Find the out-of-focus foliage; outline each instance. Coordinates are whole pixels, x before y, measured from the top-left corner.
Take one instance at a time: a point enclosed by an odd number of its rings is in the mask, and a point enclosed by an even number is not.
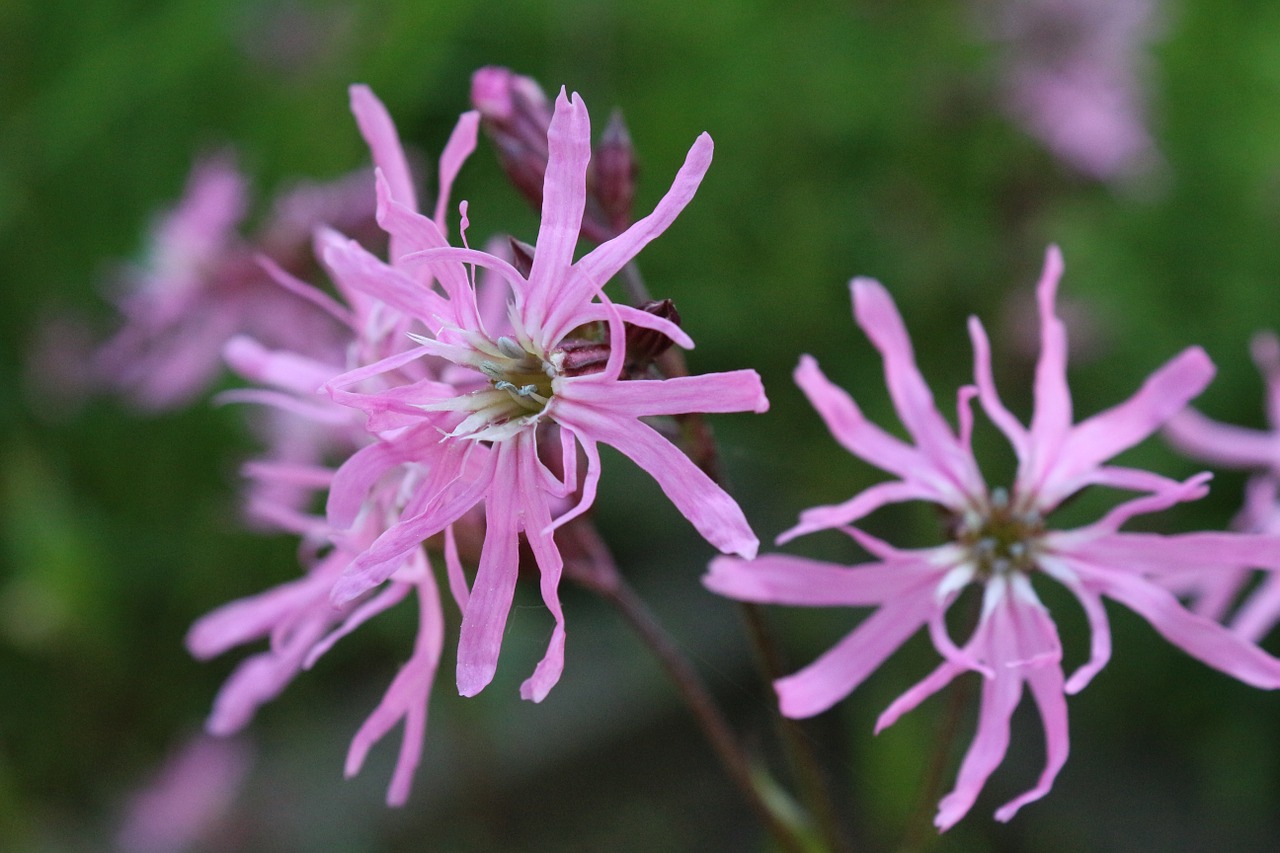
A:
[[[857,273],[881,278],[899,302],[937,395],[946,399],[971,370],[963,318],[978,313],[996,338],[999,378],[1015,411],[1027,412],[1029,294],[1047,242],[1062,244],[1067,265],[1062,295],[1075,306],[1073,387],[1082,416],[1121,400],[1156,366],[1191,342],[1204,345],[1221,370],[1200,406],[1223,421],[1261,424],[1261,388],[1246,354],[1250,333],[1280,321],[1280,5],[1165,3],[1149,69],[1150,126],[1162,159],[1154,173],[1112,186],[1078,177],[1004,117],[996,99],[1000,51],[976,37],[987,2],[534,2],[96,0],[92,3],[0,3],[0,606],[0,849],[101,850],[117,829],[127,797],[200,721],[232,661],[195,664],[180,646],[187,624],[216,605],[295,574],[293,543],[243,531],[235,508],[236,465],[254,446],[237,409],[207,406],[143,420],[110,399],[73,405],[46,386],[30,355],[51,319],[73,313],[103,331],[114,321],[103,295],[117,264],[138,254],[152,216],[176,198],[197,155],[234,145],[261,201],[294,177],[331,178],[368,161],[347,109],[346,84],[365,81],[385,100],[407,141],[434,154],[466,101],[471,71],[493,63],[581,92],[601,128],[610,106],[622,106],[643,164],[637,210],[649,210],[699,131],[715,137],[716,160],[694,203],[641,260],[651,291],[674,299],[698,347],[689,357],[697,372],[752,366],[762,373],[774,407],[767,415],[714,419],[733,488],[766,541],[807,505],[844,499],[876,476],[837,448],[789,379],[798,354],[808,352],[881,423],[892,424],[876,358],[850,322],[847,280]],[[415,795],[403,811],[381,806],[392,746],[383,745],[358,781],[340,780],[346,742],[410,648],[411,613],[349,639],[254,721],[257,763],[221,834],[202,850],[740,850],[760,846],[759,834],[651,661],[608,611],[570,589],[568,665],[563,682],[541,706],[519,702],[515,685],[536,659],[549,624],[533,596],[517,602],[497,683],[475,700],[458,700],[443,665]],[[1180,656],[1140,621],[1114,607],[1116,658],[1071,707],[1072,755],[1052,794],[1001,827],[988,815],[1034,774],[1041,748],[1030,724],[970,817],[941,841],[940,850],[1270,850],[1280,829],[1280,696],[1260,694]],[[696,580],[710,552],[641,473],[610,456],[597,517],[620,559],[755,744],[768,741],[770,695],[758,684],[732,605],[703,591]],[[872,849],[892,844],[913,809],[945,700],[936,700],[874,740],[871,725],[884,704],[933,665],[928,643],[916,643],[815,726],[851,825]],[[454,192],[471,201],[472,242],[499,228],[531,241],[537,226],[482,146]],[[847,613],[775,612],[793,662],[809,661],[846,628]],[[1209,499],[1175,517],[1186,526],[1224,526],[1240,497],[1241,477],[1220,476]],[[911,526],[898,540],[933,541],[932,517],[909,509],[882,511],[871,526]],[[1085,657],[1075,603],[1045,592],[1066,637],[1068,663]],[[1183,477],[1196,468],[1154,442],[1133,452],[1133,463]],[[800,548],[852,562],[855,550],[832,533]]]

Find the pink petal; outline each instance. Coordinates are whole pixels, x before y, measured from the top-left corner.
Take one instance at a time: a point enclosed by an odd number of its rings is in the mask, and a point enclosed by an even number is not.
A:
[[[962,762],[954,789],[940,800],[934,823],[940,831],[946,831],[967,814],[990,775],[1003,760],[1009,744],[1011,716],[1021,697],[1023,679],[1018,670],[998,669],[994,678],[984,678],[977,732]]]
[[[395,125],[385,107],[366,85],[355,84],[349,88],[351,109],[361,133],[370,148],[374,164],[386,177],[391,189],[392,196],[410,209],[417,210],[417,201],[413,183]]]
[[[450,317],[453,309],[439,294],[426,289],[421,284],[410,279],[403,271],[385,264],[354,241],[348,240],[331,231],[322,231],[318,239],[322,260],[333,277],[341,281],[344,287],[358,291],[386,303],[409,316],[421,320],[432,330],[440,325],[437,317]]]
[[[349,413],[321,397],[312,402],[300,398],[291,393],[251,388],[226,390],[213,398],[216,405],[235,403],[258,404],[272,407],[312,422],[337,426],[348,426],[351,422]]]
[[[555,620],[555,625],[547,651],[531,676],[521,685],[520,694],[523,699],[541,702],[559,679],[564,668],[565,621],[558,595],[558,587],[564,562],[550,532],[546,532],[551,522],[546,493],[540,488],[539,461],[533,433],[528,432],[516,437],[520,454],[520,493],[525,534],[539,569],[541,594],[545,604]]]
[[[613,310],[621,320],[629,325],[658,331],[668,337],[679,346],[685,349],[694,349],[694,343],[691,337],[677,325],[669,320],[627,305],[614,305]],[[589,321],[605,321],[609,319],[609,313],[603,304],[593,303],[575,311],[574,317]]]
[[[514,448],[504,443],[495,445],[496,472],[486,500],[486,529],[481,557],[460,631],[457,666],[457,687],[462,696],[475,696],[493,679],[518,574],[518,545],[520,502],[518,495],[517,459],[513,457]]]
[[[759,543],[737,503],[678,449],[650,427],[635,419],[598,411],[576,401],[558,399],[556,417],[582,437],[612,446],[631,459],[654,478],[668,498],[708,541],[722,551],[750,558],[756,555]]]
[[[389,186],[379,173],[376,184],[378,201],[377,218],[379,225],[395,238],[395,251],[389,255],[393,265],[410,267],[419,253],[429,250],[448,247],[447,239],[435,222],[405,206],[391,197]],[[441,259],[429,266],[428,274],[440,282],[450,300],[449,310],[444,316],[452,324],[474,329],[478,324],[474,295],[465,269],[460,262]],[[421,287],[430,287],[430,280],[418,282]]]
[[[776,542],[780,545],[800,536],[816,531],[842,527],[862,518],[884,505],[912,500],[929,500],[937,498],[934,493],[916,484],[897,481],[888,481],[868,488],[851,499],[840,504],[810,508],[801,512],[799,523],[778,536]]]
[[[289,273],[268,256],[260,254],[254,257],[261,268],[280,286],[288,292],[315,306],[339,322],[342,326],[350,328],[354,326],[354,319],[351,311],[332,297]]]
[[[419,599],[419,627],[413,655],[396,676],[381,702],[356,733],[349,749],[344,770],[348,779],[358,773],[371,746],[380,740],[402,717],[406,723],[400,751],[387,796],[388,806],[402,806],[407,800],[414,773],[420,761],[427,719],[427,704],[443,646],[443,618],[438,589],[432,576],[428,571],[416,585]]]
[[[334,473],[327,501],[326,511],[329,521],[335,528],[346,529],[352,526],[378,480],[393,468],[410,460],[420,448],[398,441],[394,443],[379,442],[365,446],[354,453]]]
[[[894,700],[880,715],[877,719],[874,730],[877,735],[882,731],[892,725],[905,714],[916,708],[924,701],[949,684],[957,676],[971,670],[945,660],[930,673]]]
[[[884,604],[907,594],[924,595],[923,588],[936,584],[938,568],[923,562],[875,563],[847,566],[785,555],[763,555],[751,561],[730,557],[716,557],[710,562],[708,572],[702,579],[703,585],[714,592],[738,600],[779,604],[813,606],[866,606]]]
[[[919,451],[868,421],[850,395],[843,389],[830,382],[810,355],[803,355],[793,375],[795,381],[821,416],[832,435],[845,449],[866,461],[905,480],[913,478],[924,483],[933,472]]]
[[[594,504],[602,471],[598,447],[595,441],[586,438],[579,441],[587,461],[587,469],[581,485],[579,501],[575,506],[558,516],[546,532],[550,533],[587,512]],[[572,430],[562,429],[563,435],[573,435]],[[576,448],[575,448],[569,458],[576,458]]]
[[[319,620],[309,620],[286,648],[257,654],[241,662],[227,679],[215,699],[205,728],[213,735],[227,735],[238,731],[250,722],[257,709],[280,694],[300,670],[303,656],[322,631],[325,624]]]
[[[1063,447],[1059,464],[1046,474],[1043,482],[1037,484],[1042,506],[1051,507],[1078,488],[1080,477],[1099,464],[1148,437],[1203,390],[1214,374],[1214,367],[1202,349],[1192,346],[1151,375],[1134,395],[1125,402],[1085,420],[1075,428]]]
[[[566,289],[550,306],[546,320],[540,324],[550,336],[558,337],[572,329],[574,307],[587,302],[615,275],[650,242],[665,231],[693,198],[711,162],[714,147],[710,136],[703,132],[689,151],[670,188],[651,213],[633,224],[623,233],[600,245],[583,257],[575,266],[573,275],[564,285]]]
[[[340,640],[373,617],[391,608],[405,598],[411,589],[411,585],[406,583],[393,583],[352,610],[341,623],[313,645],[302,662],[302,668],[308,670]]]
[[[935,605],[931,589],[913,596],[905,596],[885,603],[834,646],[812,663],[796,673],[775,681],[782,715],[793,718],[809,717],[827,710],[855,689],[886,659],[926,622]]]
[[[539,338],[550,312],[561,301],[565,275],[572,265],[586,200],[586,178],[590,153],[590,124],[586,108],[576,93],[570,99],[562,88],[556,100],[554,114],[548,133],[549,158],[544,179],[542,214],[530,276],[530,299],[526,306],[526,320],[534,337]]]
[[[1224,424],[1211,420],[1192,408],[1186,408],[1170,419],[1165,425],[1163,433],[1168,442],[1184,454],[1211,463],[1228,467],[1246,469],[1266,467],[1280,468],[1280,434]]]
[[[445,555],[447,575],[450,591],[460,611],[465,612],[469,600],[470,592],[458,550],[454,524],[445,528]]]
[[[565,378],[557,395],[597,409],[608,410],[620,418],[631,418],[692,413],[729,413],[750,411],[760,413],[768,411],[768,404],[759,375],[753,370],[736,370],[731,372],[703,374],[656,380],[609,381],[599,379],[600,374]]]
[[[441,153],[439,164],[439,179],[437,200],[433,218],[440,228],[442,233],[447,234],[445,213],[452,191],[453,184],[463,164],[476,147],[478,129],[481,117],[479,111],[473,110],[462,113]]]
[[[1085,613],[1090,630],[1090,659],[1074,672],[1066,682],[1064,689],[1066,693],[1074,695],[1083,689],[1108,662],[1111,655],[1111,634],[1105,609],[1100,596],[1096,591],[1082,583],[1078,576],[1066,565],[1046,554],[1039,559],[1041,568],[1069,589],[1079,602]]]
[[[886,383],[900,419],[930,465],[949,478],[952,491],[965,496],[979,490],[981,482],[971,456],[965,453],[958,440],[935,406],[932,394],[917,368],[910,339],[897,308],[883,286],[871,279],[857,278],[851,284],[857,322],[883,356]]]
[[[984,329],[976,317],[969,317],[968,327],[974,350],[974,369],[979,401],[987,415],[1009,441],[1021,466],[1026,462],[1030,449],[1030,433],[1003,404],[996,389],[992,372],[990,344]]]
[[[339,371],[331,366],[289,351],[270,350],[247,336],[239,335],[230,339],[224,347],[224,357],[233,370],[251,381],[302,394],[314,394]]]
[[[318,567],[310,574],[260,593],[225,604],[197,620],[190,628],[184,641],[189,653],[201,660],[214,657],[236,646],[267,636],[274,627],[303,608],[320,594],[327,583],[326,575],[332,574]]]
[[[1250,685],[1266,689],[1280,688],[1280,661],[1217,623],[1186,610],[1171,593],[1136,575],[1090,567],[1090,571],[1105,594],[1127,606],[1143,617],[1167,640],[1208,665]],[[1086,567],[1077,565],[1077,571],[1083,574]]]
[[[1255,643],[1261,640],[1275,625],[1280,616],[1280,574],[1270,573],[1259,587],[1253,591],[1230,623],[1231,630],[1245,639]]]
[[[1041,798],[1049,792],[1058,773],[1064,765],[1069,751],[1069,740],[1066,703],[1063,690],[1062,673],[1056,665],[1028,669],[1024,675],[1037,705],[1043,726],[1046,752],[1046,765],[1034,787],[998,809],[995,816],[998,821],[1008,822],[1023,805]]]
[[[1037,458],[1036,470],[1052,465],[1072,426],[1072,403],[1066,377],[1067,345],[1065,326],[1055,313],[1055,301],[1058,284],[1063,271],[1063,260],[1058,247],[1051,245],[1047,251],[1044,267],[1037,291],[1041,328],[1041,352],[1037,363],[1034,387],[1034,409],[1030,430],[1030,444]]]
[[[487,472],[473,481],[467,482],[464,488],[436,491],[427,507],[417,514],[402,519],[380,535],[368,549],[355,558],[335,584],[331,592],[331,599],[335,605],[341,605],[359,596],[383,582],[402,566],[412,550],[428,538],[455,522],[480,501],[489,487],[491,474]],[[445,464],[437,464],[436,468],[446,468]],[[439,460],[448,459],[448,455],[442,455]]]

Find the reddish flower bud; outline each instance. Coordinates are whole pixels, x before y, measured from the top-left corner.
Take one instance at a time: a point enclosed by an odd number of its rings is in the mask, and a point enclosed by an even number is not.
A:
[[[542,204],[543,182],[548,159],[547,134],[552,115],[548,100],[536,81],[503,67],[487,66],[476,71],[472,78],[471,101],[482,117],[482,125],[497,149],[500,163],[515,187],[537,208]]]
[[[628,371],[637,371],[647,367],[671,347],[673,340],[658,331],[626,323],[625,332]],[[670,321],[676,325],[680,325],[680,316],[671,299],[644,302],[638,309]]]
[[[634,148],[621,110],[615,109],[607,126],[593,153],[596,181],[594,193],[609,226],[616,233],[622,233],[631,223],[631,212],[636,186],[637,167]]]
[[[510,235],[508,239],[512,255],[512,262],[516,269],[527,278],[531,273],[535,247]]]
[[[556,366],[560,373],[569,376],[578,376],[601,372],[609,359],[610,347],[608,343],[577,338],[564,340],[556,350]]]

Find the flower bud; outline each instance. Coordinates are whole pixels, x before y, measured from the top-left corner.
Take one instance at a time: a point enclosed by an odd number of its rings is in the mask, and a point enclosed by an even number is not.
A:
[[[642,371],[671,347],[672,343],[671,339],[659,331],[629,324],[626,324],[625,333],[628,372]],[[638,309],[680,325],[680,316],[671,299],[644,302]]]
[[[610,228],[616,233],[622,233],[631,223],[631,210],[636,186],[637,166],[633,144],[620,109],[615,109],[607,126],[593,153],[596,180],[595,195]]]
[[[531,273],[535,247],[512,236],[508,236],[508,240],[512,255],[512,262],[516,269],[527,278]]]
[[[516,188],[536,207],[541,207],[544,176],[548,160],[547,135],[552,116],[550,103],[536,81],[503,67],[487,66],[476,71],[472,78],[471,101],[482,117],[482,124],[497,150],[500,164]]]
[[[573,338],[562,342],[555,355],[556,370],[567,376],[578,376],[602,372],[609,358],[610,348],[609,343]]]

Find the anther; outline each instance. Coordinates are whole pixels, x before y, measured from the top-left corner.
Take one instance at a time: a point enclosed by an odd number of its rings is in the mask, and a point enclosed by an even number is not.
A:
[[[528,354],[524,349],[511,338],[507,336],[499,336],[496,342],[499,350],[505,355],[512,359],[519,360],[526,358]]]

